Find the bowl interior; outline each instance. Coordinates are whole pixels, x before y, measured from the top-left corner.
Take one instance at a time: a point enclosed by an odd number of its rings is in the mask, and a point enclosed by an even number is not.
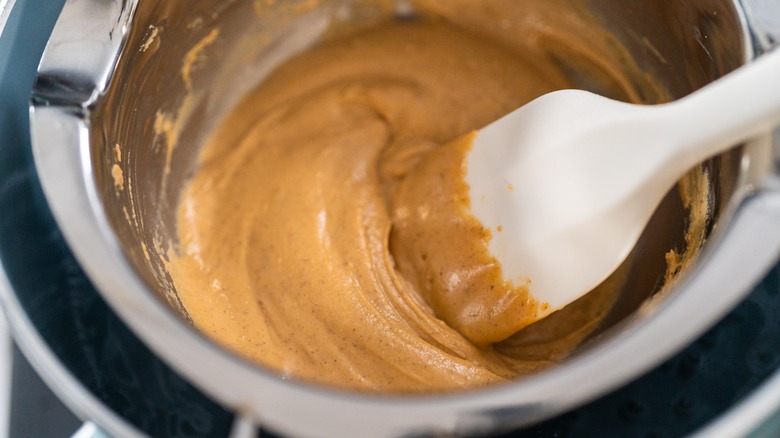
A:
[[[437,1],[288,1],[284,2],[195,0],[187,3],[140,1],[133,23],[133,29],[107,92],[92,115],[91,152],[94,180],[110,224],[135,270],[177,317],[190,321],[164,264],[169,251],[177,251],[176,214],[180,192],[197,167],[198,152],[220,119],[279,63],[321,39],[336,22],[370,22],[422,8]],[[734,69],[747,60],[743,26],[734,3],[717,0],[626,2],[622,0],[590,0],[581,4],[560,0],[561,4],[578,10],[585,18],[609,29],[622,49],[600,54],[618,59],[625,56],[665,91],[659,94],[636,83],[642,100],[652,104],[679,98]],[[619,298],[592,337],[591,346],[608,336],[620,336],[622,322],[636,317],[648,301],[659,302],[675,290],[671,278],[682,275],[691,265],[670,263],[670,251],[693,262],[741,182],[739,162],[747,151],[737,148],[712,159],[693,170],[663,201],[629,259],[608,283],[620,289]],[[588,72],[600,66],[552,45],[550,51],[579,87],[624,99],[610,84],[594,82]],[[691,204],[706,206],[704,215],[692,214]],[[503,0],[490,1],[499,7]],[[219,38],[212,37],[218,27]]]

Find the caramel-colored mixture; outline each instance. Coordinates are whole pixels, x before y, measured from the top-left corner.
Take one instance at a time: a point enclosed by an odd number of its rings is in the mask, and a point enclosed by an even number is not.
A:
[[[501,265],[489,252],[490,233],[470,212],[469,188],[465,180],[465,162],[472,145],[473,134],[469,133],[440,147],[434,153],[429,153],[412,169],[407,169],[402,180],[389,194],[393,225],[390,237],[390,249],[396,263],[396,267],[433,308],[437,316],[477,346],[485,346],[502,341],[535,321],[540,304],[530,295],[525,284],[516,286],[504,279]]]
[[[464,245],[483,245],[489,235],[460,211],[468,204],[465,185],[458,190],[460,162],[426,159],[463,145],[447,142],[489,123],[545,92],[575,86],[570,69],[549,53],[550,46],[563,47],[558,38],[549,37],[550,28],[537,23],[547,12],[544,1],[534,3],[526,30],[508,29],[504,40],[496,28],[454,23],[443,12],[435,17],[385,22],[334,37],[284,63],[238,105],[221,124],[202,151],[199,168],[182,195],[178,217],[179,247],[168,266],[181,301],[197,327],[222,345],[285,376],[344,388],[393,393],[420,393],[471,388],[501,382],[548,367],[568,355],[608,314],[618,288],[608,283],[571,306],[520,331],[537,306],[523,290],[502,284],[499,266],[492,259],[468,257]],[[598,58],[587,52],[579,58],[583,70],[624,98],[633,98],[635,92],[621,71],[585,61]],[[562,53],[572,58],[580,43],[574,38]],[[441,222],[418,221],[434,209]],[[571,32],[594,32],[582,23]],[[502,24],[489,15],[486,22]],[[563,24],[572,16],[561,13]],[[439,248],[427,254],[420,248]]]

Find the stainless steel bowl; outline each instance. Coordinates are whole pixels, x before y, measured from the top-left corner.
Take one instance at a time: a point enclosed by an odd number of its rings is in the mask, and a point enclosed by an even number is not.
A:
[[[279,432],[296,435],[401,435],[442,432],[473,433],[502,430],[536,422],[587,402],[641,374],[690,342],[737,304],[778,257],[780,250],[780,147],[769,134],[706,163],[712,189],[710,233],[697,262],[669,292],[656,296],[664,269],[661,256],[671,245],[682,244],[686,219],[675,190],[670,193],[636,250],[640,263],[632,265],[622,298],[599,333],[562,365],[511,384],[456,395],[405,397],[355,394],[288,380],[247,362],[207,340],[193,329],[158,256],[146,258],[142,247],[155,249],[154,240],[174,235],[174,213],[179,191],[194,167],[197,150],[217,119],[281,60],[316,41],[334,15],[346,10],[355,16],[376,14],[383,9],[368,1],[325,1],[297,16],[279,12],[305,2],[207,1],[178,2],[74,0],[67,2],[41,62],[32,100],[31,122],[36,165],[50,205],[74,253],[110,305],[155,352],[216,399],[253,421]],[[621,0],[589,0],[585,5],[617,36],[643,69],[661,78],[674,97],[682,96],[744,63],[776,42],[766,24],[780,22],[777,9],[761,9],[762,2],[707,0],[684,2],[657,0],[627,3]],[[186,127],[171,154],[169,175],[164,177],[166,161],[155,148],[155,119],[158,109],[173,115],[189,95],[192,110],[175,121]],[[181,80],[181,58],[216,25],[223,29],[219,39],[205,50],[207,57],[221,61],[203,64],[194,79],[200,93],[193,94]],[[118,143],[127,180],[136,182],[117,197],[110,171]],[[252,44],[260,33],[270,37],[269,44]],[[654,306],[642,306],[652,296]]]

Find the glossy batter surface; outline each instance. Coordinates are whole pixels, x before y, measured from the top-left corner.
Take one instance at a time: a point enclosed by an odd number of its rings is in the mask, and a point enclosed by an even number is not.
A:
[[[415,183],[406,177],[432,154],[442,153],[448,141],[484,125],[545,92],[573,86],[566,71],[554,57],[547,56],[539,34],[527,34],[528,44],[514,44],[441,17],[387,22],[326,41],[280,66],[227,117],[202,151],[199,169],[183,193],[178,218],[180,247],[168,266],[181,300],[197,327],[224,346],[285,376],[346,388],[393,393],[421,393],[479,387],[528,374],[560,361],[595,328],[613,304],[617,288],[608,283],[571,306],[513,335],[527,323],[525,311],[534,306],[521,288],[490,291],[459,290],[460,301],[442,301],[430,293],[431,287],[451,287],[487,274],[482,284],[494,284],[501,267],[460,257],[461,242],[490,238],[477,226],[455,213],[441,229],[456,236],[440,235],[441,252],[421,255],[414,244],[415,234],[432,232],[415,229],[410,214],[426,214],[419,208],[456,208],[468,200],[443,200],[431,203],[440,184],[451,184],[456,170],[433,169]],[[620,92],[632,97],[623,77],[609,78]],[[528,32],[547,32],[543,25]],[[425,265],[440,271],[425,273]]]

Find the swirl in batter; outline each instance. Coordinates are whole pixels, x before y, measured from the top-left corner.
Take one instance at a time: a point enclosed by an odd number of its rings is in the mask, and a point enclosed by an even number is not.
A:
[[[410,214],[425,214],[424,208],[444,208],[434,193],[457,173],[458,162],[451,163],[452,171],[433,170],[410,186],[408,175],[432,154],[447,153],[447,142],[491,122],[545,92],[573,86],[569,71],[547,52],[552,40],[543,38],[546,27],[529,28],[524,44],[515,44],[440,17],[386,22],[328,40],[282,64],[223,121],[201,153],[200,167],[182,194],[178,217],[179,251],[168,263],[178,294],[197,327],[220,344],[283,375],[337,387],[389,393],[424,393],[479,387],[508,380],[545,368],[559,361],[594,330],[613,304],[617,288],[607,284],[566,309],[524,329],[523,308],[530,304],[522,290],[509,288],[480,295],[468,292],[461,304],[431,299],[430,284],[468,282],[493,266],[463,265],[457,239],[442,238],[438,254],[420,254],[415,245],[416,233],[436,232],[416,229]],[[477,240],[490,238],[477,226],[454,213],[440,229],[473,234]],[[601,71],[604,80],[629,99],[633,91],[623,76]],[[444,270],[425,276],[425,265]],[[430,256],[437,264],[425,264]]]

